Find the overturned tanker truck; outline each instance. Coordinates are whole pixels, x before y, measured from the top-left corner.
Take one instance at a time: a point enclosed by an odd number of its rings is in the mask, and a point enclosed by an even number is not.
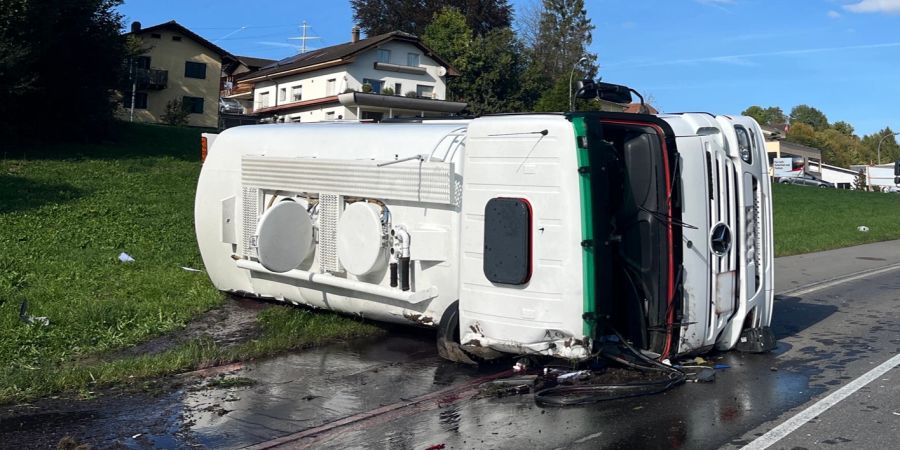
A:
[[[752,118],[694,113],[652,115],[594,112],[560,114],[521,114],[413,123],[339,123],[254,125],[225,130],[212,141],[199,178],[195,209],[197,239],[208,274],[219,290],[342,312],[374,320],[437,328],[439,354],[451,360],[469,362],[505,355],[540,355],[577,360],[589,358],[602,338],[615,333],[659,360],[716,349],[768,350],[772,348],[773,254],[770,188],[767,157],[760,127]]]

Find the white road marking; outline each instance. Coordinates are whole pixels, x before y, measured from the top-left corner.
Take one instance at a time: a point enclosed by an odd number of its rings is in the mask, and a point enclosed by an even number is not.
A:
[[[873,270],[867,270],[844,276],[834,278],[802,287],[778,293],[777,295],[801,296],[821,290],[833,287],[838,285],[887,272],[900,269],[900,263]]]
[[[900,354],[898,354],[856,379],[792,417],[758,438],[743,448],[745,450],[763,450],[785,437],[806,423],[825,412],[830,408],[851,395],[866,385],[900,364]]]

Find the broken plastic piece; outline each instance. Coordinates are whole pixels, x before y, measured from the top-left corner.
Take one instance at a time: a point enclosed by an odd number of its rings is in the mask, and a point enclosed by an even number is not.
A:
[[[687,380],[693,382],[711,382],[715,381],[716,373],[714,369],[710,368],[702,368],[695,373],[689,374]]]
[[[866,226],[858,226],[858,231],[863,232],[868,232],[869,230],[870,229]]]
[[[202,272],[202,270],[191,268],[192,267],[181,266],[182,269],[189,272]]]
[[[48,326],[50,322],[48,318],[43,316],[39,317],[32,316],[27,313],[27,300],[22,300],[19,313],[20,320],[30,325],[39,325]]]
[[[582,371],[577,371],[564,374],[557,377],[557,382],[569,382],[579,380],[583,380],[589,378],[591,374],[591,372],[587,370],[580,370]]]
[[[118,258],[120,262],[125,263],[134,262],[135,260],[128,254],[122,251],[118,257]]]
[[[726,364],[715,364],[713,368],[716,369],[730,369],[731,367],[730,365]]]

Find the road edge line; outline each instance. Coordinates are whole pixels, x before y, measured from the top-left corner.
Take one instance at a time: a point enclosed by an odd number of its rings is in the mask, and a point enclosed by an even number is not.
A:
[[[742,448],[746,450],[763,450],[774,444],[854,393],[890,370],[900,365],[900,355],[899,353],[861,376],[797,414],[788,419]]]
[[[774,294],[782,296],[800,296],[839,285],[844,283],[858,280],[868,276],[875,275],[895,270],[900,269],[900,263],[896,263],[890,265],[861,271],[805,285]]]

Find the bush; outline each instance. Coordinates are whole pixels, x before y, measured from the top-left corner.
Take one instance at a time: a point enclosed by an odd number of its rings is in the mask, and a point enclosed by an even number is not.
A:
[[[368,83],[364,83],[361,88],[362,92],[367,93],[368,93],[372,92],[373,88],[371,84]]]
[[[395,93],[393,89],[389,87],[385,87],[387,88],[382,89],[381,94],[384,95],[394,95]]]
[[[405,93],[405,97],[412,98],[417,98],[418,96],[416,92],[414,91],[409,91]]]
[[[186,110],[181,100],[173,99],[166,104],[166,112],[161,116],[161,120],[165,123],[174,126],[183,126],[187,124],[190,112]]]

